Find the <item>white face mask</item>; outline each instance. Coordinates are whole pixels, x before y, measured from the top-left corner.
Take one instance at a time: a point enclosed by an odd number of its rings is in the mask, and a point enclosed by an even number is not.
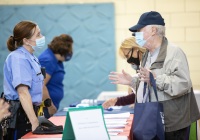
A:
[[[137,65],[131,65],[131,67],[135,70],[139,70],[139,66]]]
[[[38,47],[40,49],[44,47],[45,45],[45,36],[44,36],[40,38],[35,40],[36,44],[36,46],[33,46],[29,44],[33,49],[34,50],[36,50]]]
[[[151,36],[146,40],[144,40],[144,34],[143,36],[144,32],[136,32],[135,35],[136,42],[139,46],[143,47],[145,45],[147,41]]]

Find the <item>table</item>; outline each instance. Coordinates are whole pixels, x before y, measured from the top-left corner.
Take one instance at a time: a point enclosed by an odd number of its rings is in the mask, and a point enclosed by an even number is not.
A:
[[[129,106],[131,105],[126,105],[128,106],[122,106],[122,108],[120,109],[113,109],[112,111],[104,110],[104,114],[116,114],[120,113],[129,112],[132,114],[134,113],[134,109]],[[65,116],[67,112],[68,111],[63,111],[63,108],[62,110],[58,112],[55,114],[53,115],[56,116]],[[98,103],[104,102],[102,101],[98,101]]]
[[[46,139],[51,140],[61,140],[62,138],[62,134],[58,134],[46,135],[36,135],[31,133],[33,132],[29,132],[29,133],[22,137],[21,140],[48,140]],[[119,135],[117,136],[110,136],[111,140],[129,140],[130,138],[130,131],[132,124],[133,119],[133,115],[132,113],[127,121],[128,123],[125,127],[123,132],[119,133]],[[49,119],[49,120],[53,122],[54,124],[58,125],[62,125],[64,126],[66,118],[66,116],[54,116]]]

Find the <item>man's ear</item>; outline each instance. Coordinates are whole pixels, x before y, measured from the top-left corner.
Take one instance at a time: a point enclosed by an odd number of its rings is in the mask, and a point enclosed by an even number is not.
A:
[[[157,32],[157,28],[153,26],[152,29],[152,36],[156,34]]]

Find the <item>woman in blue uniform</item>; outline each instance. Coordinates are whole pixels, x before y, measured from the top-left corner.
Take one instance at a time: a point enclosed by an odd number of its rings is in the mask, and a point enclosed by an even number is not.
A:
[[[43,100],[50,98],[52,101],[52,105],[49,107],[44,109],[44,114],[46,118],[48,118],[54,114],[55,114],[57,110],[59,107],[60,102],[64,95],[63,81],[65,73],[64,69],[63,62],[68,61],[71,59],[73,52],[73,40],[71,36],[66,34],[61,34],[61,35],[54,37],[52,41],[48,44],[48,48],[39,56],[39,60],[42,67],[45,67],[46,71],[46,77],[44,80],[43,96]]]
[[[13,31],[13,35],[8,38],[7,45],[8,50],[11,51],[6,60],[4,66],[4,95],[5,99],[11,106],[11,118],[12,122],[10,124],[6,138],[7,140],[11,140],[21,138],[25,134],[31,131],[38,129],[39,123],[36,114],[37,106],[41,105],[42,98],[42,94],[43,80],[44,78],[41,71],[41,67],[38,60],[33,53],[35,49],[43,47],[45,44],[45,37],[41,34],[39,26],[37,24],[30,21],[21,21],[15,26]],[[17,115],[15,119],[16,113]]]

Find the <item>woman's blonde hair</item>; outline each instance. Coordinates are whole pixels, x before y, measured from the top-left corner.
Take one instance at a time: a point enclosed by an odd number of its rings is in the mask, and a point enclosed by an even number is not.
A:
[[[134,36],[130,37],[129,37],[124,40],[121,45],[119,49],[119,54],[122,58],[126,58],[125,53],[124,55],[123,49],[130,49],[131,51],[132,47],[134,49],[138,49],[142,54],[147,50],[145,48],[141,47],[137,44]]]

